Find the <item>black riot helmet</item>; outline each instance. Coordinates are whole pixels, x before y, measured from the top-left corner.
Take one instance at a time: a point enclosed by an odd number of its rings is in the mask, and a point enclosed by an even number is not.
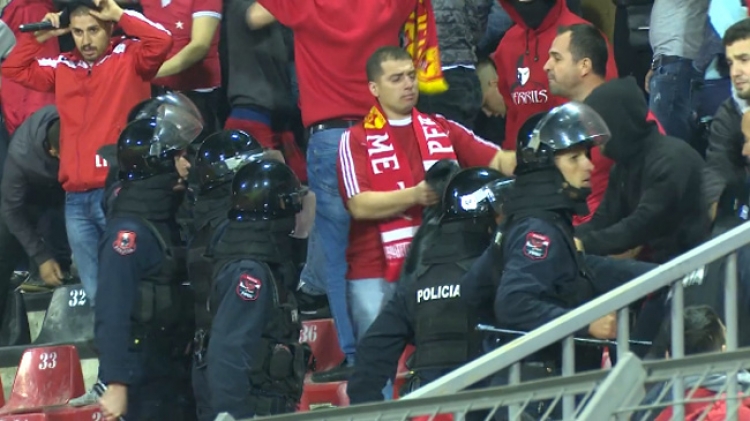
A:
[[[235,175],[232,182],[232,192],[231,207],[228,214],[229,220],[242,221],[255,221],[291,218],[303,210],[303,198],[307,193],[307,189],[303,188],[298,178],[288,166],[278,161],[262,159],[248,163],[240,168]]]
[[[197,152],[194,171],[196,171],[201,191],[206,192],[226,182],[231,181],[237,170],[246,163],[263,158],[263,146],[253,137],[243,131],[235,130],[224,130],[208,136],[203,142]]]
[[[142,101],[132,108],[129,112],[127,122],[129,123],[136,120],[145,119],[156,118],[159,113],[161,108],[165,105],[169,105],[190,111],[194,115],[201,120],[201,124],[203,124],[202,117],[200,112],[192,101],[182,94],[174,92],[167,92],[167,93]]]
[[[494,217],[496,213],[495,205],[501,206],[500,192],[512,184],[512,180],[492,168],[475,167],[462,170],[455,174],[447,184],[442,199],[442,210],[441,223],[474,218]]]
[[[612,136],[606,124],[596,111],[584,104],[577,102],[570,102],[554,108],[548,112],[533,115],[524,123],[518,133],[516,154],[517,158],[516,175],[547,169],[555,168],[555,154],[580,146],[590,147],[607,141]]]
[[[121,180],[141,180],[161,174],[168,174],[176,171],[174,159],[177,152],[185,150],[190,144],[202,131],[202,121],[189,106],[184,107],[173,104],[161,104],[157,110],[156,116],[152,118],[137,119],[129,123],[120,134],[117,144],[117,158],[119,173],[117,177]]]

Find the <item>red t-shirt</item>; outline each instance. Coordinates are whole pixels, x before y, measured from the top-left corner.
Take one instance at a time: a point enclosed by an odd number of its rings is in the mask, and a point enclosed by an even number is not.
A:
[[[46,105],[52,105],[56,102],[54,92],[41,92],[26,87],[5,77],[0,86],[0,98],[2,102],[2,111],[8,133],[12,135],[19,126],[32,114]],[[0,16],[17,39],[22,35],[18,28],[21,24],[41,21],[45,14],[56,10],[51,0],[12,0],[7,5]],[[54,37],[43,44],[39,57],[50,58],[56,57],[60,54],[59,41]]]
[[[379,221],[352,219],[349,234],[349,243],[346,254],[348,269],[346,279],[351,280],[370,278],[383,278],[385,274],[385,257],[380,236]],[[342,138],[339,149],[339,160],[337,166],[340,193],[345,203],[352,197],[363,192],[371,191],[368,166],[369,162],[364,129],[361,125],[352,129],[348,138]],[[491,162],[499,148],[495,145],[478,137],[472,132],[457,123],[439,117],[431,116],[448,133],[460,165],[464,167],[479,166],[486,166]],[[390,121],[392,136],[407,156],[415,185],[424,180],[425,173],[419,147],[410,119],[406,120]]]
[[[171,58],[184,48],[190,42],[191,38],[193,20],[200,17],[210,17],[220,20],[222,12],[222,0],[141,0],[144,15],[154,21],[161,24],[172,33],[173,45],[167,59]],[[218,88],[221,84],[221,71],[218,51],[219,33],[217,29],[208,51],[206,57],[182,72],[168,77],[154,79],[151,83],[177,90],[183,91]]]
[[[364,118],[372,105],[372,96],[369,92],[365,69],[367,60],[372,53],[382,46],[399,46],[399,36],[410,13],[415,10],[416,0],[258,0],[280,23],[292,29],[294,33],[295,62],[299,84],[299,101],[303,122],[306,127],[318,122],[345,117]]]

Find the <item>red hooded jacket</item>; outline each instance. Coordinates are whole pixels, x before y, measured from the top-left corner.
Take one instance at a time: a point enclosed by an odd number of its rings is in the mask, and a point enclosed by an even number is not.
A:
[[[138,39],[124,38],[112,39],[109,49],[96,63],[90,64],[84,61],[78,50],[51,58],[42,58],[41,53],[44,47],[30,34],[24,34],[19,38],[15,47],[2,64],[2,76],[4,80],[11,79],[29,88],[46,92],[54,92],[61,125],[60,142],[60,163],[59,180],[66,192],[83,192],[103,187],[108,171],[107,162],[96,153],[102,146],[116,143],[120,132],[126,124],[128,112],[141,101],[150,97],[151,91],[150,81],[156,75],[172,46],[171,34],[163,27],[147,19],[141,14],[131,10],[125,10],[117,25],[127,34]]]
[[[722,421],[726,420],[727,411],[726,400],[720,400],[715,402],[693,402],[685,404],[685,421],[699,420],[708,421]],[[750,399],[744,399],[740,396],[741,401],[737,413],[738,421],[750,421]],[[710,398],[715,396],[715,392],[702,388],[698,388],[691,398],[695,400],[706,398]],[[672,420],[672,407],[670,406],[663,410],[654,421],[667,421]],[[704,418],[703,413],[708,405],[712,405]]]
[[[501,5],[515,23],[505,34],[494,54],[494,60],[499,78],[498,88],[507,106],[505,138],[502,149],[516,150],[517,133],[523,123],[534,114],[547,111],[569,101],[565,98],[555,96],[550,93],[548,79],[543,67],[549,56],[549,50],[559,27],[588,22],[571,12],[567,7],[564,0],[558,0],[537,29],[530,29],[526,25],[509,0],[498,0]],[[609,44],[609,59],[607,65],[607,79],[617,78],[617,70],[611,45]]]
[[[8,133],[12,135],[16,129],[32,114],[44,106],[54,104],[54,92],[42,92],[27,88],[15,81],[4,78],[0,86],[0,97],[2,104],[2,111]],[[17,39],[22,35],[18,29],[21,24],[41,21],[45,14],[56,10],[51,0],[11,0],[2,11],[0,17],[11,30]],[[44,43],[40,52],[39,57],[54,57],[60,54],[59,43],[57,39],[51,39]]]

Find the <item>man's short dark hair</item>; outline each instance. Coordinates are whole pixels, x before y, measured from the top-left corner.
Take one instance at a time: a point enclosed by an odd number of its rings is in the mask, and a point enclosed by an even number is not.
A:
[[[60,136],[60,122],[59,118],[50,122],[47,127],[46,147],[49,150],[53,149],[59,152],[60,146],[59,140]]]
[[[585,58],[591,60],[593,73],[601,77],[606,77],[606,71],[609,55],[607,42],[603,35],[597,28],[590,24],[576,24],[568,26],[563,26],[558,29],[558,36],[570,32],[570,43],[569,48],[573,58],[577,62]]]
[[[401,48],[392,46],[385,47],[381,47],[372,54],[367,61],[366,66],[366,73],[369,82],[373,82],[383,74],[382,63],[389,60],[412,60],[410,54],[405,50]]]
[[[701,305],[686,307],[683,312],[684,326],[684,355],[692,355],[720,351],[725,343],[725,335],[724,328],[719,316],[711,306]],[[660,334],[661,340],[656,341],[661,343],[663,347],[663,351],[669,351],[671,348],[671,321],[668,317],[664,323]]]
[[[735,23],[729,27],[726,31],[722,40],[724,47],[730,46],[736,42],[744,40],[750,39],[750,18],[747,18]]]

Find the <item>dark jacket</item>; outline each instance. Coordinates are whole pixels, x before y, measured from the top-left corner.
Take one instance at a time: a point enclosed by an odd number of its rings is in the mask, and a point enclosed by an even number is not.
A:
[[[60,117],[54,106],[46,106],[33,114],[17,129],[11,141],[0,187],[0,211],[10,231],[19,241],[27,253],[37,264],[41,264],[54,256],[45,246],[44,241],[37,233],[35,224],[29,218],[29,206],[47,207],[64,204],[64,192],[58,181],[59,159],[50,156],[44,145],[49,124]]]
[[[634,79],[630,77],[607,82],[596,89],[584,101],[600,114],[613,136],[603,147],[603,154],[615,162],[610,174],[609,184],[601,204],[589,223],[579,226],[576,233],[588,253],[599,255],[619,254],[639,246],[644,246],[640,259],[662,263],[694,247],[706,238],[709,229],[708,206],[702,196],[704,163],[698,153],[682,140],[660,134],[655,123],[646,121],[648,106]]]
[[[708,203],[716,203],[719,199],[727,186],[744,182],[745,176],[746,161],[742,154],[742,149],[744,142],[744,137],[741,130],[742,113],[735,98],[727,98],[719,108],[712,121],[708,147],[706,153],[706,166],[704,174],[705,196]]]
[[[447,66],[462,64],[474,65],[477,61],[475,50],[486,29],[489,15],[492,4],[495,0],[433,0],[432,5],[434,12],[437,29],[438,41],[440,50],[441,64]]]
[[[226,4],[226,15],[229,79],[227,91],[231,107],[250,107],[260,111],[286,111],[293,108],[291,78],[290,72],[291,68],[290,52],[293,48],[288,43],[290,38],[284,27],[277,23],[255,30],[250,30],[245,19],[247,10],[256,0],[228,0]]]

